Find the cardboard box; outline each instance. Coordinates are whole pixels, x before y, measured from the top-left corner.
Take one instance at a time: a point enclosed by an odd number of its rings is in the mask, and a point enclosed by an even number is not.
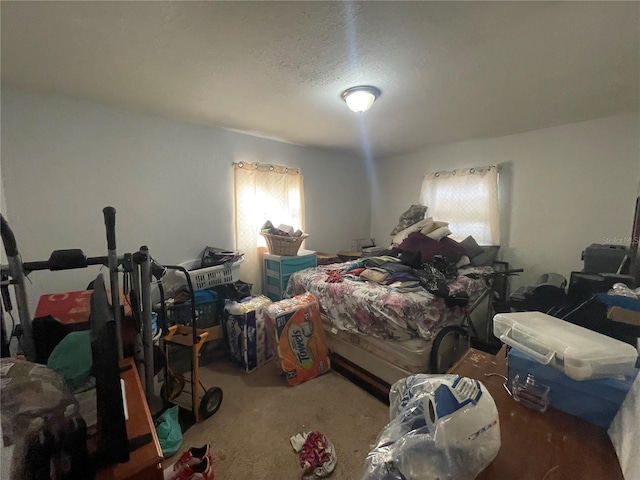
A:
[[[271,303],[270,299],[264,296],[249,298],[242,302],[228,301],[225,307],[223,323],[228,339],[231,357],[248,373],[250,373],[273,357],[273,350],[269,345],[265,321],[258,311],[262,308]]]
[[[638,369],[634,371],[633,375],[622,379],[608,378],[578,381],[571,378],[554,368],[537,362],[530,357],[514,348],[510,348],[508,356],[508,386],[511,387],[513,379],[517,373],[525,379],[528,374],[533,375],[537,382],[549,386],[549,406],[584,419],[601,427],[608,428],[625,398],[635,378],[638,374]]]
[[[290,299],[281,300],[270,305],[262,311],[266,318],[270,338],[272,338],[276,348],[278,365],[285,374],[290,385],[298,384],[327,372],[331,368],[319,312],[319,306],[314,296],[307,293]]]
[[[640,326],[640,312],[626,309],[622,307],[617,306],[609,307],[608,314],[608,318],[611,320],[635,326]]]

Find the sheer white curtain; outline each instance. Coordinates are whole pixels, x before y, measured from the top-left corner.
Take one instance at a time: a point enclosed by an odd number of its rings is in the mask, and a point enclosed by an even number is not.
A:
[[[498,168],[494,166],[463,169],[459,170],[434,172],[426,174],[422,185],[420,197],[421,203],[428,207],[428,215],[437,220],[447,221],[453,237],[460,240],[471,234],[480,245],[500,245],[500,224],[498,186]]]
[[[266,251],[266,244],[263,237],[259,235],[260,229],[268,219],[276,226],[280,224],[290,225],[297,229],[305,230],[304,219],[304,198],[302,173],[297,169],[290,169],[282,166],[240,162],[234,164],[235,229],[236,249],[245,254],[241,270],[242,279],[253,284],[253,294],[261,294],[261,270],[262,252]]]

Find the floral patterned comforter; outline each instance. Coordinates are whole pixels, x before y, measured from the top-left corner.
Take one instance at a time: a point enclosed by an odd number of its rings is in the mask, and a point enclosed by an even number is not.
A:
[[[402,293],[390,287],[367,281],[356,281],[345,278],[341,283],[327,283],[328,271],[345,269],[351,262],[339,264],[331,264],[292,273],[285,296],[294,296],[308,291],[316,297],[323,311],[337,329],[360,333],[383,339],[406,340],[417,336],[431,341],[442,325],[461,320],[458,309],[448,309],[443,299],[436,297],[425,290]],[[484,287],[484,280],[467,278],[466,273],[484,273],[492,271],[490,267],[460,268],[458,277],[449,284],[450,293],[465,291],[473,298],[480,294]]]

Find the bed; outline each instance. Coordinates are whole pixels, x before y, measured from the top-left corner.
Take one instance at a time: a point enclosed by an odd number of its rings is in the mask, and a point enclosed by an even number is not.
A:
[[[352,261],[303,270],[292,274],[287,287],[286,296],[292,296],[308,291],[319,300],[329,349],[348,360],[367,372],[389,384],[410,374],[429,371],[429,357],[432,342],[439,329],[460,319],[459,312],[447,308],[443,298],[437,297],[423,289],[410,292],[401,292],[387,286],[368,281],[358,281],[347,278],[337,282],[326,281],[348,267]],[[485,286],[483,280],[468,278],[467,273],[484,273],[491,271],[491,267],[470,267],[460,269],[456,278],[449,283],[450,294],[465,291],[472,297],[479,295]]]

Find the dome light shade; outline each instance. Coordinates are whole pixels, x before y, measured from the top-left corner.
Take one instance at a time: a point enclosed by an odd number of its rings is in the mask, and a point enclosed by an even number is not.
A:
[[[378,88],[370,86],[357,86],[347,89],[342,93],[342,97],[351,111],[358,113],[365,112],[370,108],[381,92]]]

